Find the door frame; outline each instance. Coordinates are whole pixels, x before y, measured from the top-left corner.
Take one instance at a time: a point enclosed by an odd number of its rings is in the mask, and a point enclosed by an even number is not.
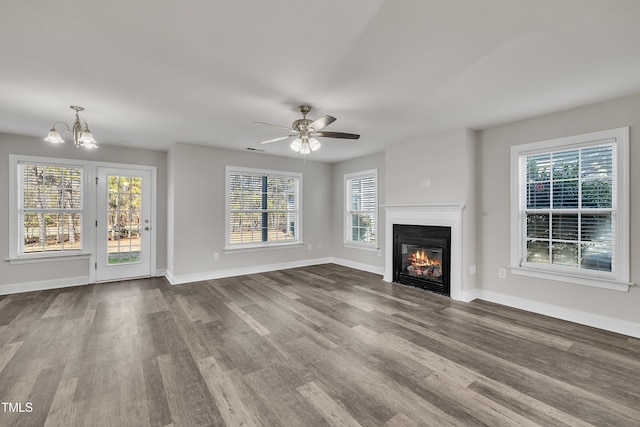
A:
[[[89,267],[89,283],[97,283],[97,256],[99,240],[97,233],[98,229],[97,225],[98,217],[98,168],[105,168],[141,170],[150,172],[149,194],[150,202],[150,210],[149,214],[150,224],[149,236],[150,242],[150,277],[157,274],[157,166],[120,163],[102,162],[90,162],[91,170],[87,172],[87,179],[88,185],[92,190],[87,192],[88,197],[86,201],[87,213],[87,220],[91,221],[90,227],[94,231],[88,234],[86,242],[88,247],[92,248],[91,253]],[[126,280],[125,278],[121,278],[116,280]],[[101,281],[100,283],[109,282],[107,281]]]

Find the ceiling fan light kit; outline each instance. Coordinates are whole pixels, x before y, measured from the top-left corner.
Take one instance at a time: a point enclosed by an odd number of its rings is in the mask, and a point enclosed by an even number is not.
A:
[[[70,126],[64,122],[55,122],[44,140],[51,143],[57,144],[64,143],[65,141],[56,128],[56,125],[60,124],[65,126],[64,132],[68,132],[73,134],[73,140],[76,147],[80,147],[81,146],[88,149],[92,149],[97,148],[97,142],[93,136],[88,126],[87,122],[79,118],[79,112],[84,111],[84,107],[74,106],[70,106],[71,109],[75,110],[76,114],[75,120],[72,126]]]
[[[290,145],[290,147],[293,151],[298,152],[304,155],[309,154],[310,152],[317,151],[321,147],[321,143],[317,139],[312,137],[310,138],[304,136],[295,139]]]
[[[290,148],[294,151],[299,153],[302,147],[302,142],[301,138],[296,138],[290,145]]]
[[[312,151],[316,151],[321,147],[321,143],[316,139],[312,137],[313,138],[309,138],[308,144],[311,150]]]
[[[260,142],[260,144],[266,144],[291,138],[296,138],[290,143],[290,148],[294,151],[299,153],[305,155],[318,150],[321,146],[320,141],[316,138],[320,137],[350,139],[359,139],[360,135],[340,132],[318,132],[336,120],[336,118],[329,115],[326,115],[316,120],[307,119],[306,115],[311,111],[311,107],[307,105],[302,105],[298,107],[298,111],[303,115],[302,119],[298,119],[293,122],[290,128],[283,126],[260,122],[254,122],[255,124],[273,127],[289,131],[289,135],[276,138]]]

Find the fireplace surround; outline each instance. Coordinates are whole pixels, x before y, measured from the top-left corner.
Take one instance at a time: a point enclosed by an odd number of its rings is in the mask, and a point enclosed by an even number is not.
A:
[[[462,212],[465,204],[415,204],[411,205],[386,205],[382,206],[385,210],[385,267],[383,281],[394,282],[393,248],[394,242],[393,230],[395,225],[417,225],[443,227],[450,227],[450,246],[449,273],[450,297],[455,300],[463,300],[462,295]]]

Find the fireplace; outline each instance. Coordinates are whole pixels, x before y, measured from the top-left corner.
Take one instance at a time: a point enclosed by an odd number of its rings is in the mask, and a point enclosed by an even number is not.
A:
[[[440,294],[450,296],[451,292],[450,274],[451,262],[451,227],[416,225],[393,224],[393,282],[419,287]]]
[[[385,212],[385,238],[384,242],[385,254],[384,273],[383,280],[387,282],[399,281],[395,278],[394,247],[394,226],[399,225],[413,225],[446,227],[450,229],[450,237],[448,255],[448,269],[445,262],[443,269],[444,273],[449,276],[449,295],[453,300],[470,301],[474,297],[462,291],[462,214],[465,204],[415,204],[413,205],[383,205]]]

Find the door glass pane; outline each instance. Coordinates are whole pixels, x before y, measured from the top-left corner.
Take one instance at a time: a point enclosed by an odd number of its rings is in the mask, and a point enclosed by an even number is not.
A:
[[[141,263],[140,237],[141,229],[141,189],[142,181],[140,177],[130,176],[120,176],[108,175],[108,216],[107,239],[107,263],[110,265],[128,263]]]

